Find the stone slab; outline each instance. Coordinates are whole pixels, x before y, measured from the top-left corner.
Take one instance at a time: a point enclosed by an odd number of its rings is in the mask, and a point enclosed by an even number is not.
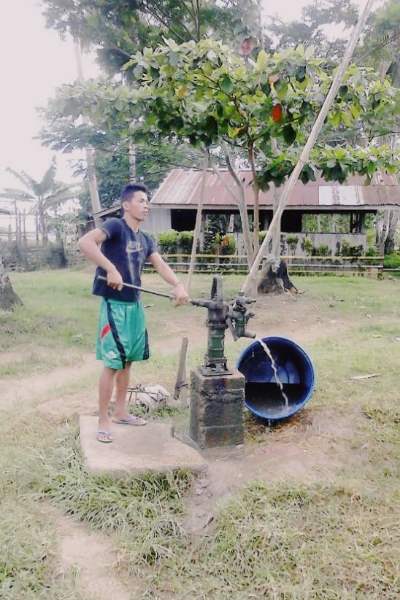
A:
[[[148,472],[168,472],[180,469],[187,469],[197,473],[207,469],[207,464],[198,451],[190,446],[173,437],[171,433],[171,425],[163,423],[150,423],[142,427],[137,427],[113,424],[113,442],[109,444],[100,443],[96,439],[97,425],[97,417],[89,416],[80,416],[80,441],[85,463],[89,472],[93,474],[108,474],[115,475],[138,474]]]

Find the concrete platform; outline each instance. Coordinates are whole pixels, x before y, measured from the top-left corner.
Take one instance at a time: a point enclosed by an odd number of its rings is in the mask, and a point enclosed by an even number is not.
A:
[[[150,423],[142,427],[137,427],[113,424],[113,442],[109,444],[100,443],[96,440],[97,424],[97,417],[89,416],[80,416],[80,441],[86,467],[91,474],[125,475],[130,474],[137,474],[151,471],[156,472],[167,472],[179,469],[188,469],[194,472],[201,472],[207,468],[207,464],[197,450],[171,436],[171,425],[163,423]]]

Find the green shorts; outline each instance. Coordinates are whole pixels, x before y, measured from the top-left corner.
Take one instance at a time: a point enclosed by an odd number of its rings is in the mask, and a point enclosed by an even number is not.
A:
[[[111,300],[103,298],[100,307],[99,323],[96,347],[96,358],[103,361],[105,366],[117,370],[124,369],[127,363],[149,359],[148,337],[143,306],[141,302],[130,303]]]

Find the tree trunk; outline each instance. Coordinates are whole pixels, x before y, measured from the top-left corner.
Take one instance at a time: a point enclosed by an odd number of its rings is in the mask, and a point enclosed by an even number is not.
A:
[[[27,241],[26,222],[26,211],[24,208],[22,216],[22,237],[25,248],[27,245]]]
[[[19,210],[17,206],[17,202],[15,201],[14,200],[15,216],[15,229],[16,245],[18,249],[20,245],[20,234],[19,227],[20,223],[19,218]]]
[[[395,250],[395,238],[397,230],[397,227],[399,219],[399,211],[395,209],[388,209],[389,214],[388,223],[386,237],[384,244],[384,254],[392,254]]]
[[[255,162],[254,147],[252,143],[249,148],[249,161],[251,166],[252,174],[252,186],[254,199],[253,222],[253,249],[255,256],[258,252],[259,248],[259,237],[260,225],[259,227],[260,220],[259,201],[260,189],[257,180],[257,176]]]
[[[13,310],[17,306],[22,304],[22,302],[18,296],[14,291],[10,280],[5,269],[2,257],[0,255],[0,309],[6,311]]]
[[[136,182],[136,175],[137,177],[136,168],[136,147],[131,141],[129,144],[128,154],[129,158],[129,182],[132,184]]]
[[[46,218],[44,210],[42,207],[39,207],[39,212],[38,210],[39,216],[39,220],[42,237],[42,242],[45,247],[48,243],[48,236]]]
[[[237,187],[237,193],[228,185],[215,165],[211,165],[214,172],[221,182],[222,184],[235,199],[238,205],[241,220],[242,230],[245,248],[248,267],[250,270],[253,260],[254,252],[252,243],[249,223],[248,219],[247,208],[245,200],[245,195],[243,186],[231,163],[229,156],[226,151],[225,156],[228,169]]]
[[[100,211],[101,207],[98,189],[95,166],[95,151],[93,147],[88,147],[85,149],[87,169],[88,184],[91,202],[92,211],[94,215]],[[81,51],[81,45],[79,40],[75,38],[74,43],[75,54],[78,76],[78,80],[83,83],[84,80]],[[96,226],[100,225],[101,219],[98,217],[94,217],[94,221]],[[84,117],[82,122],[86,123],[87,121]]]
[[[297,293],[297,289],[291,281],[288,274],[287,266],[284,260],[280,260],[277,270],[274,263],[267,259],[264,264],[261,270],[261,279],[257,289],[258,293],[265,294],[281,294],[288,291],[293,293]]]
[[[259,282],[257,288],[257,292],[261,294],[281,294],[287,291],[293,292],[297,292],[297,289],[292,282],[289,277],[286,261],[281,260],[281,217],[276,220],[275,226],[272,232],[271,245],[271,252],[265,261],[261,270]],[[273,211],[274,216],[279,206],[280,196],[276,187],[274,185],[273,202],[274,200]]]
[[[386,241],[388,235],[390,216],[390,209],[386,209],[377,213],[376,222],[376,245],[378,250],[381,255],[384,255],[385,251],[385,247]]]
[[[278,265],[280,261],[281,251],[281,217],[277,219],[275,227],[272,233],[272,237],[271,241],[272,247],[272,257]],[[274,185],[273,198],[273,218],[278,210],[279,204],[280,196],[277,189]]]
[[[36,246],[39,246],[39,219],[37,211],[35,213],[35,232],[36,242]]]

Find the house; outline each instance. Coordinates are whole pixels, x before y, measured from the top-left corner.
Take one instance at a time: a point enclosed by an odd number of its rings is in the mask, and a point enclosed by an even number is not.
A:
[[[337,184],[320,179],[306,184],[298,182],[282,215],[281,227],[284,243],[285,239],[291,238],[292,253],[299,255],[304,254],[304,239],[308,237],[314,248],[323,247],[327,248],[329,254],[336,254],[344,242],[351,247],[362,247],[365,251],[367,244],[365,227],[367,215],[375,215],[379,210],[400,207],[400,186],[395,183],[394,178],[388,175],[376,177],[376,181],[367,186],[363,177],[350,177],[346,184]],[[163,181],[151,200],[150,218],[146,223],[146,230],[154,234],[171,229],[185,231],[194,229],[197,207],[200,201],[203,172],[197,170],[173,169]],[[221,170],[218,176],[212,170],[206,173],[205,192],[203,210],[203,224],[205,224],[209,215],[225,215],[227,219],[227,230],[236,236],[238,253],[242,253],[243,247],[238,206],[232,192],[235,188],[235,184],[228,170]],[[273,216],[274,196],[274,189],[272,185],[269,190],[260,192],[260,230],[266,230]],[[245,189],[245,197],[251,221],[254,198],[251,185],[252,173],[248,170],[240,170],[239,175]],[[331,219],[331,228],[327,231],[327,216],[342,215],[340,232],[336,230],[335,219]],[[103,218],[115,213],[115,209],[107,209],[97,214]],[[322,219],[325,226],[323,230],[317,227]],[[297,239],[295,248],[292,242]]]

